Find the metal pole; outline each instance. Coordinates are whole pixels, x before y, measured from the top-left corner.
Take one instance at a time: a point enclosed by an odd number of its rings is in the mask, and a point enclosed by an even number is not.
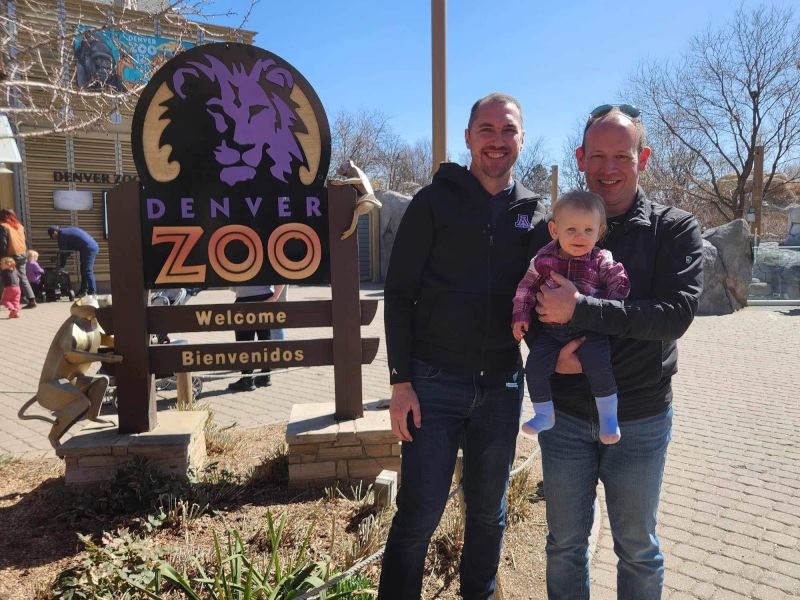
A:
[[[437,171],[440,163],[447,160],[446,133],[446,0],[431,0],[432,48],[432,174]]]
[[[759,239],[761,235],[762,205],[763,185],[764,145],[758,145],[755,147],[754,160],[752,196],[752,201],[755,212],[755,220],[753,226],[753,232]]]

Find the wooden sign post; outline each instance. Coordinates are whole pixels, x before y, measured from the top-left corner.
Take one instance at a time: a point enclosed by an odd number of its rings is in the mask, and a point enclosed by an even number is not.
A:
[[[154,379],[149,367],[147,313],[148,294],[144,286],[142,266],[142,252],[139,219],[139,187],[136,182],[130,182],[117,186],[109,195],[108,209],[110,265],[112,275],[111,284],[113,303],[109,320],[107,308],[100,313],[100,321],[106,332],[114,335],[116,352],[124,357],[123,362],[115,366],[114,372],[116,381],[120,433],[139,433],[153,430],[157,424]]]

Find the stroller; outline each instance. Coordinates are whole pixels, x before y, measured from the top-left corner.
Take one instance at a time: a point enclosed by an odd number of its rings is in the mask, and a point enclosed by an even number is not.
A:
[[[75,292],[72,287],[71,280],[69,272],[62,268],[58,267],[60,255],[60,253],[50,262],[55,266],[45,267],[42,279],[42,285],[41,298],[36,300],[51,302],[60,300],[62,297],[66,297],[71,301],[75,301]]]
[[[176,288],[174,289],[162,289],[152,291],[150,295],[150,306],[179,306],[185,304],[189,299],[200,292],[202,288]],[[156,374],[155,385],[156,392],[173,391],[177,389],[176,377],[172,374]],[[185,340],[171,340],[168,334],[154,334],[151,338],[151,344],[176,344],[185,343]],[[203,389],[203,378],[193,375],[191,381],[194,399],[198,399]],[[116,386],[109,385],[104,398],[104,404],[113,403],[116,407],[117,401]]]

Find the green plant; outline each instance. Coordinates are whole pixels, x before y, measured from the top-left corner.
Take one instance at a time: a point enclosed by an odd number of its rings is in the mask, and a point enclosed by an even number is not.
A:
[[[0,456],[0,466],[3,466],[17,462],[18,462],[18,458],[10,454],[2,453]]]
[[[127,529],[121,529],[114,533],[104,532],[100,544],[95,544],[88,536],[77,534],[85,548],[85,554],[78,565],[65,569],[58,574],[52,589],[52,597],[61,600],[85,599],[98,600],[126,600],[139,597],[137,590],[149,590],[157,593],[159,587],[161,548],[140,537],[131,535]]]
[[[120,468],[112,484],[105,487],[99,495],[93,490],[92,495],[86,496],[82,499],[83,503],[95,506],[101,512],[107,512],[117,515],[152,511],[158,507],[158,502],[161,495],[171,493],[180,494],[188,490],[187,484],[175,476],[167,474],[155,468],[148,459],[140,457],[133,457],[130,461]]]
[[[287,522],[285,513],[276,524],[271,513],[267,513],[267,529],[272,551],[268,559],[260,569],[247,555],[247,549],[238,531],[229,529],[224,547],[220,542],[218,536],[214,533],[215,563],[209,573],[197,559],[192,560],[197,574],[190,576],[177,570],[166,562],[162,562],[159,568],[159,574],[190,600],[226,600],[235,598],[239,600],[272,599],[290,600],[323,584],[329,578],[330,570],[329,558],[313,562],[306,555],[314,528],[314,522],[309,526],[304,539],[294,554],[283,559],[279,551]],[[136,583],[135,588],[154,600],[164,600],[157,591]],[[353,597],[350,589],[339,592],[330,592],[325,595],[326,600],[335,600]]]
[[[342,598],[347,598],[347,600],[371,600],[377,596],[376,584],[361,573],[355,573],[339,581],[328,590],[328,594],[347,594]],[[324,593],[320,595],[320,600],[325,600],[332,597]]]

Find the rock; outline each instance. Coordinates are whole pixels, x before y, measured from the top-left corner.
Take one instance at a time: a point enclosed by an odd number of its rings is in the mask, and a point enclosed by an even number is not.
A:
[[[712,315],[729,314],[746,306],[753,273],[753,257],[751,247],[751,237],[749,225],[744,219],[739,219],[721,226],[707,230],[703,235],[704,240],[703,247],[704,288],[701,296],[698,310],[699,314]]]
[[[787,248],[774,242],[762,242],[758,247],[756,253],[756,259],[753,270],[753,276],[770,285],[772,297],[778,299],[800,299],[800,251]]]
[[[411,196],[392,191],[381,191],[376,193],[377,198],[382,204],[380,211],[380,245],[381,267],[381,280],[385,281],[386,275],[388,269],[389,261],[397,230],[408,204],[411,200]]]
[[[788,230],[788,237],[779,245],[786,246],[800,246],[800,205],[794,205],[787,208]]]
[[[750,284],[749,293],[751,297],[766,298],[770,298],[773,292],[772,287],[769,283],[759,281],[756,279]]]

